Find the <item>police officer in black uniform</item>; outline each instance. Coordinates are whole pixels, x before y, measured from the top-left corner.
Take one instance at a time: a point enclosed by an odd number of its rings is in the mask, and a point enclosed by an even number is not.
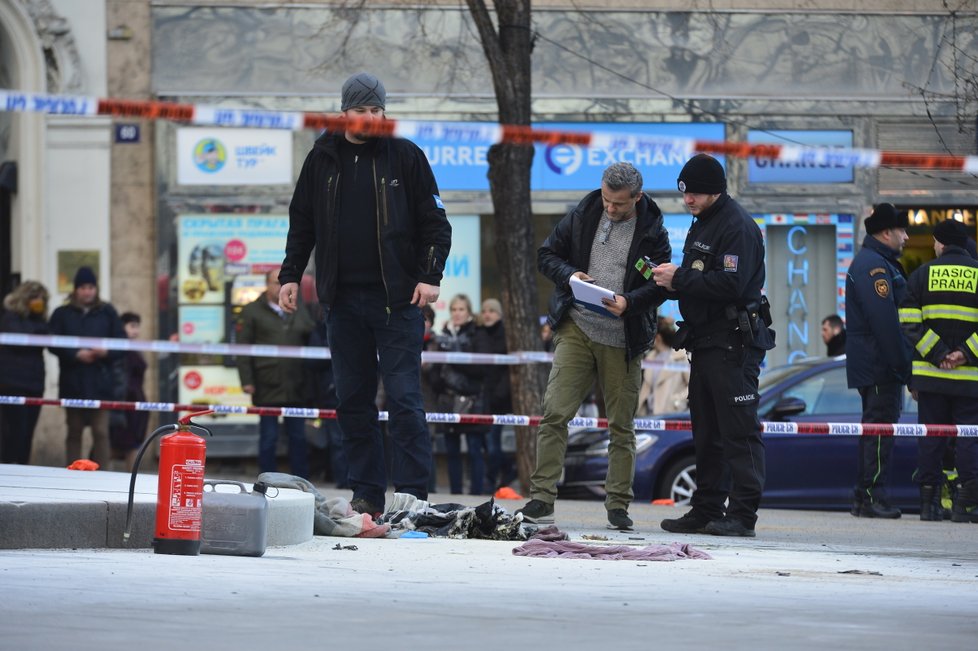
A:
[[[862,423],[895,423],[900,417],[905,387],[910,377],[911,349],[900,329],[898,307],[906,292],[906,275],[898,259],[907,240],[908,215],[897,212],[892,204],[880,203],[865,221],[866,236],[848,271],[846,281],[847,332],[846,346],[848,387],[858,389],[862,403]],[[858,474],[851,514],[858,517],[899,519],[901,511],[889,504],[886,493],[889,466],[894,441],[892,436],[864,436],[858,442]]]
[[[963,223],[950,219],[937,224],[933,232],[936,258],[919,267],[909,277],[907,294],[900,306],[899,317],[903,332],[914,348],[911,385],[919,402],[918,421],[925,424],[976,425],[978,421],[978,263],[966,250],[968,231]],[[943,460],[951,440],[947,437],[923,437],[918,440],[918,470],[916,478],[920,485],[920,520],[939,521],[944,519],[944,510],[941,504],[941,489],[945,482]],[[978,522],[978,438],[960,437],[955,442],[955,456],[960,485],[955,497],[951,519],[955,522]]]
[[[765,282],[764,247],[761,231],[749,214],[726,192],[726,178],[721,164],[711,156],[699,153],[686,163],[677,181],[686,206],[695,219],[685,241],[682,265],[664,264],[654,269],[655,282],[677,295],[682,318],[675,348],[685,348],[691,355],[689,396],[697,469],[697,488],[691,499],[692,509],[681,518],[662,520],[661,527],[670,532],[753,537],[765,476],[765,453],[757,411],[759,370],[767,350],[774,348],[774,333],[770,328],[770,310],[760,292]]]

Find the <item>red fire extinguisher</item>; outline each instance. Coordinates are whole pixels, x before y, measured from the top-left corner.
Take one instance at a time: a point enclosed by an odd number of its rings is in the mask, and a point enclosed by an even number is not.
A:
[[[154,539],[153,544],[156,554],[199,555],[206,442],[203,438],[192,433],[190,429],[198,429],[212,435],[208,429],[190,420],[195,417],[213,413],[212,409],[183,416],[177,423],[163,426],[154,431],[143,444],[135,460],[130,483],[126,527],[123,539],[124,544],[129,540],[133,506],[135,482],[140,461],[149,444],[158,436],[166,434],[160,441],[159,475]]]

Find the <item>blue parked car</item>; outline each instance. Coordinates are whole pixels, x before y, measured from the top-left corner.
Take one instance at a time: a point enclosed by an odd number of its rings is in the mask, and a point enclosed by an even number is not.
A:
[[[769,433],[765,435],[767,476],[762,506],[804,509],[846,509],[850,508],[857,469],[856,437],[819,435]],[[762,421],[859,423],[861,416],[861,405],[858,391],[847,388],[844,357],[834,358],[813,358],[767,370],[760,377],[759,415]],[[692,435],[689,430],[637,431],[637,457],[634,488],[636,502],[670,497],[680,506],[687,504],[696,486],[696,471]],[[573,431],[569,438],[564,474],[558,487],[560,497],[603,498],[607,462],[608,430]],[[889,494],[892,503],[904,510],[919,511],[919,492],[912,479],[917,463],[917,438],[897,437],[891,464]],[[917,405],[907,390],[901,422],[917,423]],[[690,420],[687,412],[655,417],[673,420]]]

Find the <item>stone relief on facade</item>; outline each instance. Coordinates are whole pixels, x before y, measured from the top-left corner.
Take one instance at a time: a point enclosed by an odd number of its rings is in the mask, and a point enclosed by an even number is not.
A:
[[[48,0],[19,0],[23,3],[35,26],[37,35],[44,53],[46,65],[47,92],[57,94],[79,93],[85,89],[80,55],[71,30],[71,25],[64,17],[60,16]]]
[[[534,97],[593,97],[604,103],[624,97],[663,95],[702,98],[770,97],[785,101],[839,98],[875,101],[954,93],[962,78],[976,79],[978,59],[967,53],[978,51],[978,26],[973,16],[722,12],[578,12],[537,10],[533,25],[539,34],[533,54]],[[251,8],[158,6],[153,8],[155,80],[158,92],[331,96],[349,73],[368,67],[383,77],[390,93],[444,94],[448,97],[492,96],[492,84],[477,35],[465,10],[369,9],[353,14],[317,7]]]

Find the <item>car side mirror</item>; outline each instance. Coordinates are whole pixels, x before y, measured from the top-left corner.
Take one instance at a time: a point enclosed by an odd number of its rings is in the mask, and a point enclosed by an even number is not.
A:
[[[770,414],[774,419],[781,419],[797,415],[806,411],[807,405],[803,399],[789,396],[781,398],[773,407]]]

